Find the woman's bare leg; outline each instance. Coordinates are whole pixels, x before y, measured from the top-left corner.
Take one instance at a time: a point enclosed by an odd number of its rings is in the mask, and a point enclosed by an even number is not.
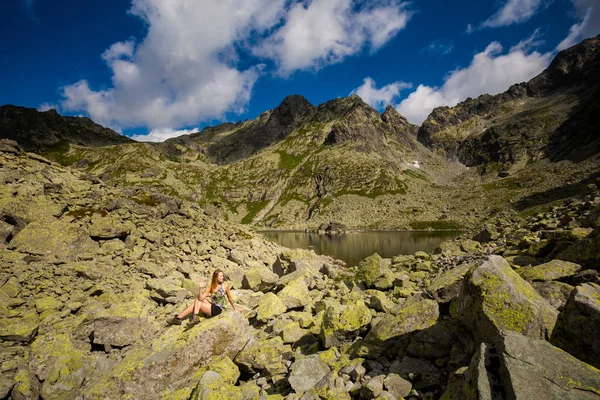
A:
[[[194,311],[194,306],[195,302],[189,306],[177,316],[177,318],[182,319],[184,318]]]
[[[209,316],[213,315],[211,313],[211,303],[205,300],[201,302],[196,300],[194,304],[194,314],[196,315],[200,311],[202,311],[205,315]]]

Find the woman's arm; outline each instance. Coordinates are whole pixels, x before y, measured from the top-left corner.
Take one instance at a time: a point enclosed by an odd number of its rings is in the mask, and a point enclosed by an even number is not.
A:
[[[233,310],[240,311],[242,310],[237,310],[234,304],[233,299],[228,286],[224,284],[225,291],[228,299],[233,309]]]
[[[209,293],[208,294],[209,289],[207,288],[206,288],[206,280],[203,278],[200,279],[199,290],[199,294],[198,296],[200,301],[203,301]],[[204,290],[205,288],[207,289],[205,290]]]

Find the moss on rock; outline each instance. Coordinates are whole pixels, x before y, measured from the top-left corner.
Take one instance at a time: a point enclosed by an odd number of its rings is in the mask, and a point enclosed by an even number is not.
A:
[[[324,346],[327,348],[340,345],[351,336],[358,334],[361,329],[369,324],[372,317],[370,311],[363,301],[357,299],[357,301],[349,303],[343,305],[339,304],[330,305],[325,312],[321,326],[321,336]]]
[[[524,279],[530,281],[548,281],[557,280],[574,275],[582,269],[581,265],[566,261],[558,260],[553,260],[549,262],[530,267],[521,268],[516,272]]]
[[[549,338],[556,322],[557,311],[553,308],[525,281],[512,269],[506,260],[499,256],[490,256],[488,260],[479,267],[475,268],[467,274],[460,294],[451,310],[454,316],[461,320],[465,325],[473,330],[477,339],[492,342],[496,339],[502,330],[511,330],[533,338]]]
[[[257,314],[257,321],[265,322],[285,312],[287,308],[281,299],[275,294],[270,292],[261,297],[258,303]]]

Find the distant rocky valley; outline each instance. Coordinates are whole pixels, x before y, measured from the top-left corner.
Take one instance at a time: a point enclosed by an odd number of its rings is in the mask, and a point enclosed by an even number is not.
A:
[[[600,183],[599,179],[600,36],[560,52],[545,72],[498,95],[468,99],[454,107],[437,107],[420,127],[411,124],[390,106],[381,114],[354,95],[315,106],[296,94],[252,121],[223,124],[159,143],[137,143],[89,120],[7,105],[0,108],[0,399],[458,399],[600,399],[600,278]],[[374,253],[354,266],[307,250],[285,248],[266,240],[256,229],[337,230],[373,229],[465,229],[459,238],[443,243],[434,251],[383,258]],[[218,268],[224,271],[243,314],[229,310],[197,325],[166,326],[166,320],[182,310],[197,294],[199,280]]]

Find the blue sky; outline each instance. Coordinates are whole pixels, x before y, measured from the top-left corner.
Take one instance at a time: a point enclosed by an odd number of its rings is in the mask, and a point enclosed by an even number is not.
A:
[[[87,115],[97,122],[140,140],[161,140],[215,123],[256,118],[261,112],[276,107],[287,94],[300,94],[316,105],[337,97],[356,93],[378,110],[391,103],[412,122],[419,124],[435,106],[450,105],[483,93],[500,93],[513,83],[531,79],[547,66],[558,50],[600,33],[600,2],[596,0],[508,0],[484,1],[316,0],[113,0],[95,1],[5,0],[0,3],[0,55],[0,104],[15,104],[44,110],[51,107],[66,115]]]

